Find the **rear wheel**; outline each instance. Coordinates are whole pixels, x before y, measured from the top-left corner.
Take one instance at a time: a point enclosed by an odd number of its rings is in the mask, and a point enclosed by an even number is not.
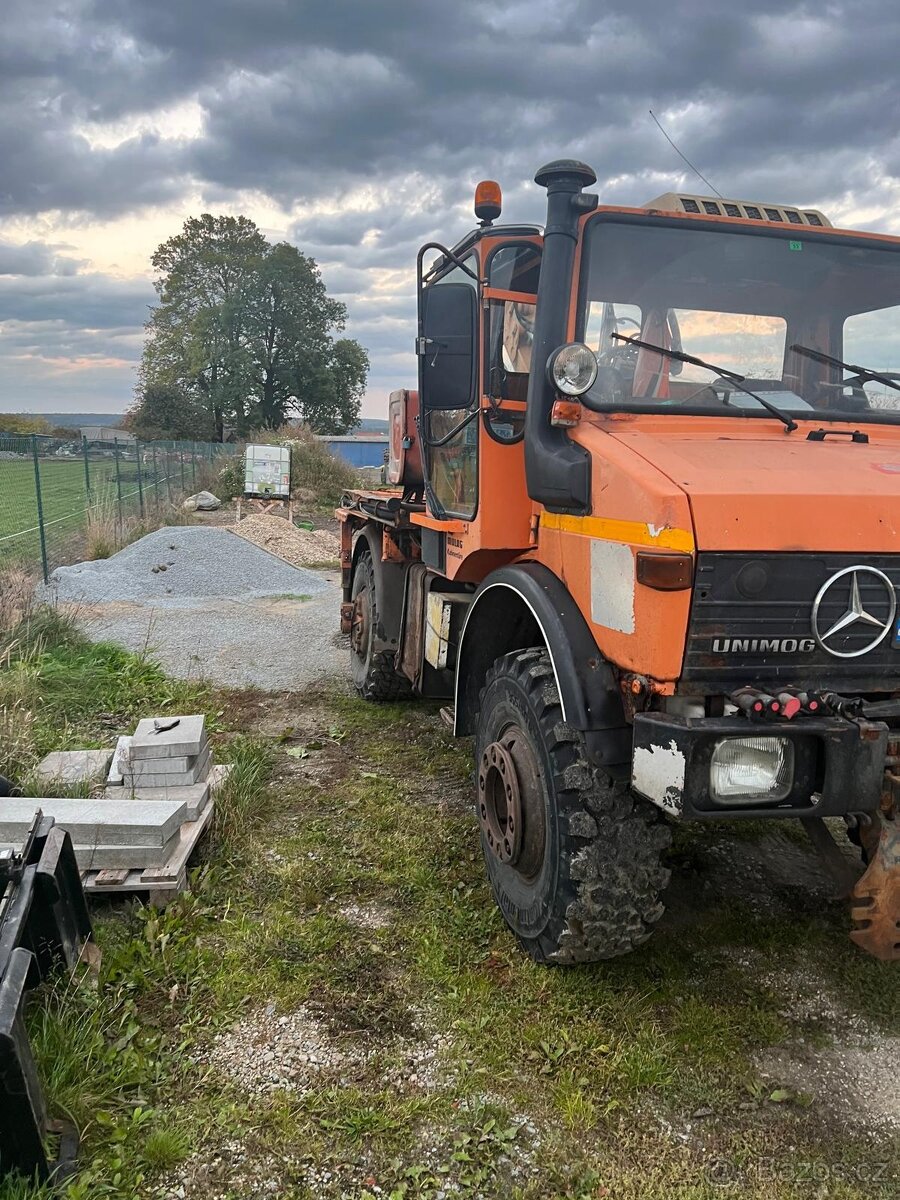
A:
[[[374,565],[370,551],[364,548],[359,555],[354,570],[351,589],[353,608],[350,637],[351,649],[351,671],[354,684],[361,697],[372,700],[396,700],[406,698],[412,694],[410,682],[395,670],[394,663],[395,651],[391,649],[376,650],[375,646],[379,615]]]
[[[582,735],[565,724],[549,655],[542,648],[511,653],[497,660],[488,673],[481,697],[476,739],[477,807],[488,874],[495,898],[507,923],[534,960],[547,963],[575,963],[610,958],[627,953],[646,940],[664,910],[659,898],[670,876],[661,859],[671,839],[657,809],[632,794],[625,781],[614,781],[589,763]]]

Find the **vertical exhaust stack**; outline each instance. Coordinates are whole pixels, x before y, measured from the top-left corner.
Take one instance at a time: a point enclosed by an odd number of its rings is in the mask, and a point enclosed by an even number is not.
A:
[[[597,197],[583,193],[583,188],[596,182],[596,174],[587,164],[574,160],[556,160],[542,167],[535,176],[535,182],[547,189],[548,199],[543,254],[538,293],[526,418],[525,455],[527,485],[530,497],[551,510],[584,514],[590,511],[591,461],[587,452],[571,440],[564,429],[550,426],[551,409],[557,394],[546,373],[546,363],[551,353],[567,340],[567,325],[579,216],[597,206]]]

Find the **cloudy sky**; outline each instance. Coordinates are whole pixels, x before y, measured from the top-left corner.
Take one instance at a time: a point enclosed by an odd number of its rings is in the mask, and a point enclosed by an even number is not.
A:
[[[470,196],[478,178],[496,177],[506,193],[504,219],[542,221],[542,193],[530,180],[549,157],[578,156],[596,168],[601,203],[641,203],[674,186],[702,191],[647,115],[652,107],[677,143],[725,195],[821,207],[839,224],[900,232],[900,6],[890,0],[832,0],[817,4],[762,0],[745,7],[714,0],[631,0],[626,6],[587,0],[3,0],[0,45],[0,411],[122,411],[130,401],[148,306],[153,300],[148,259],[155,246],[200,211],[246,213],[273,239],[289,239],[320,262],[327,284],[350,308],[349,333],[368,347],[373,364],[364,413],[383,416],[389,389],[413,381],[413,266],[418,243],[433,236],[452,242],[471,226]]]

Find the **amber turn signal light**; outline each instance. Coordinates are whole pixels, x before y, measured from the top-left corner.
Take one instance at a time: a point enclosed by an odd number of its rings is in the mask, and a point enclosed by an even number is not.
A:
[[[566,401],[557,399],[553,404],[551,411],[550,425],[556,427],[571,427],[576,425],[580,422],[582,415],[582,404],[575,401]]]
[[[497,182],[490,180],[485,180],[478,183],[475,192],[475,200],[474,209],[476,217],[483,222],[488,223],[496,219],[501,215],[502,207],[502,195],[500,186]]]
[[[687,589],[691,586],[693,561],[691,554],[672,552],[637,551],[637,579],[639,583],[657,590],[670,591]]]

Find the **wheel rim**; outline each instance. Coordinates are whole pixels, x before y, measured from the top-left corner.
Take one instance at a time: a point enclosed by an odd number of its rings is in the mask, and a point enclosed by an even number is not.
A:
[[[537,874],[543,860],[545,833],[544,802],[540,771],[533,751],[521,730],[514,726],[506,730],[500,738],[486,747],[479,762],[477,801],[479,821],[488,851],[498,861],[513,868],[527,880]]]
[[[366,652],[370,619],[369,614],[368,591],[364,588],[354,599],[350,634],[351,646],[353,650],[360,658],[364,658]]]

